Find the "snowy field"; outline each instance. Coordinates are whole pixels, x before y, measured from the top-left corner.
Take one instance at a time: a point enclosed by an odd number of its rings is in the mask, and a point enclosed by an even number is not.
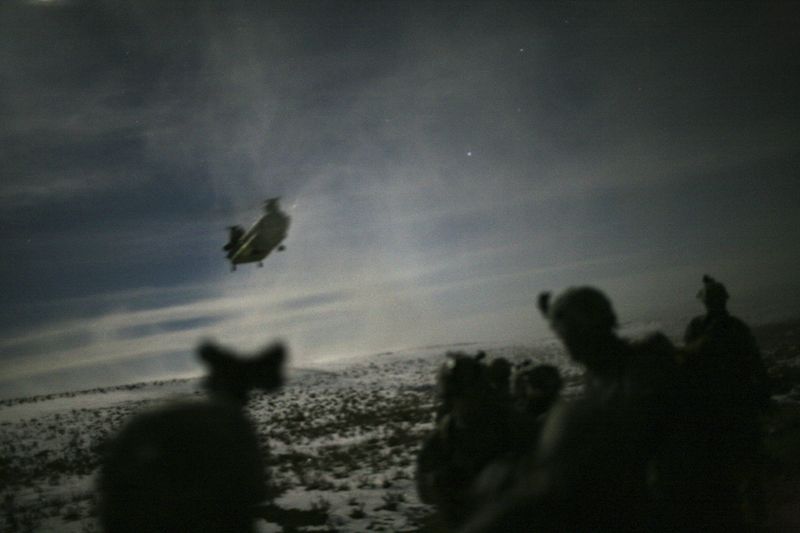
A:
[[[277,495],[260,510],[259,531],[281,531],[284,525],[304,530],[377,531],[417,531],[433,510],[418,501],[413,478],[417,451],[426,432],[432,428],[435,374],[447,351],[477,352],[481,348],[492,357],[504,356],[512,360],[534,359],[560,365],[572,390],[579,382],[579,370],[567,362],[558,344],[552,341],[536,348],[481,345],[443,346],[365,356],[303,369],[290,369],[287,385],[277,394],[253,394],[248,410],[260,435],[270,467],[271,482]],[[2,477],[2,531],[96,531],[94,483],[102,447],[131,414],[172,401],[201,395],[199,380],[173,380],[0,402]]]
[[[424,435],[432,428],[435,374],[447,351],[486,351],[490,357],[505,357],[515,362],[529,359],[558,365],[566,379],[566,395],[574,395],[580,390],[580,370],[568,363],[559,344],[551,340],[534,347],[471,344],[433,347],[360,357],[303,369],[291,368],[287,385],[275,395],[254,395],[249,406],[269,462],[274,499],[258,509],[258,531],[428,531],[433,509],[420,503],[415,491],[414,476],[416,455]],[[94,485],[103,446],[130,415],[168,401],[201,395],[198,380],[175,380],[0,402],[0,531],[97,532]],[[781,476],[772,496],[777,514],[791,514],[800,488],[797,463],[800,456],[800,386],[800,355],[798,351],[798,323],[757,329],[757,333],[777,386],[776,400],[788,414],[772,422],[768,429]]]

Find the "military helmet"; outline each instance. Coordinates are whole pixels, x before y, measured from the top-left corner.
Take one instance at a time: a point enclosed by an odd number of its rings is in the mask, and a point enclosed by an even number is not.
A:
[[[486,375],[486,367],[481,360],[485,357],[485,352],[479,352],[474,357],[461,352],[448,352],[446,362],[441,366],[437,376],[437,386],[439,397],[459,396],[485,387]]]
[[[554,365],[544,364],[532,365],[529,361],[524,365],[519,367],[515,373],[514,380],[514,392],[518,395],[529,395],[534,392],[542,396],[550,398],[557,396],[563,385],[563,381],[558,370]]]
[[[508,360],[502,357],[500,357],[492,360],[487,366],[488,378],[492,383],[497,384],[507,383],[512,373],[512,365]]]
[[[617,327],[617,319],[609,299],[600,291],[591,287],[579,287],[568,289],[560,295],[550,304],[550,293],[542,293],[539,298],[539,308],[556,331],[579,331],[586,332],[590,331],[599,332],[611,331]]]
[[[724,285],[708,275],[704,275],[702,279],[703,283],[703,288],[698,292],[697,297],[708,307],[724,307],[729,297],[728,293]]]

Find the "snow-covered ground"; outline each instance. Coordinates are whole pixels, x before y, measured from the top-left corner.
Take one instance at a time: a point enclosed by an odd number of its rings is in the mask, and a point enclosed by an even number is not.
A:
[[[535,348],[522,346],[474,345],[441,346],[370,355],[316,365],[312,368],[290,369],[288,382],[278,394],[254,394],[247,409],[265,445],[272,483],[277,493],[271,505],[265,502],[258,525],[260,531],[279,531],[283,528],[270,519],[307,530],[375,531],[413,531],[432,510],[418,501],[414,480],[416,455],[424,435],[432,428],[435,374],[448,351],[487,352],[490,358],[502,356],[517,361],[528,358],[558,364],[572,387],[578,383],[579,369],[569,364],[557,342],[545,342]],[[149,383],[0,402],[0,467],[0,531],[97,531],[94,482],[103,445],[132,414],[172,401],[201,395],[199,379]]]
[[[417,498],[414,479],[416,455],[425,433],[432,428],[435,375],[447,351],[486,352],[489,357],[505,357],[515,362],[527,359],[558,365],[566,384],[565,395],[575,395],[581,386],[580,369],[568,362],[559,343],[545,340],[535,346],[469,345],[441,346],[363,356],[290,371],[288,383],[277,394],[254,394],[248,408],[264,446],[276,495],[259,509],[258,531],[281,531],[284,525],[303,531],[419,531],[433,512]],[[131,415],[166,402],[201,395],[200,382],[196,379],[167,381],[0,402],[0,531],[41,531],[86,532],[97,531],[94,482],[104,444]],[[776,400],[782,404],[800,404],[800,321],[786,326],[756,330],[776,385]],[[793,510],[800,482],[800,463],[791,458],[800,456],[800,408],[777,420],[769,429],[773,444],[780,445],[774,456],[783,458],[774,467],[782,474],[794,468],[799,473],[776,491],[776,506]]]

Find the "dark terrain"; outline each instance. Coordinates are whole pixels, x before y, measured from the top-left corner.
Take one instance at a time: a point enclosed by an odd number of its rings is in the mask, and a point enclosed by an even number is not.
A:
[[[388,353],[328,365],[318,370],[295,371],[287,387],[277,395],[256,395],[248,407],[269,457],[275,494],[274,502],[260,509],[259,531],[304,530],[375,531],[435,531],[437,521],[433,509],[419,502],[414,486],[414,463],[421,440],[432,426],[435,373],[448,346]],[[172,398],[190,398],[199,394],[197,380],[178,380],[0,401],[0,531],[97,531],[94,480],[105,443],[130,414]],[[765,420],[766,477],[769,511],[768,531],[800,531],[800,319],[754,327],[773,385],[773,407]],[[581,371],[568,363],[559,344],[549,341],[535,347],[459,346],[464,352],[485,349],[490,357],[502,356],[518,361],[528,358],[558,364],[567,381],[566,395],[579,393]]]

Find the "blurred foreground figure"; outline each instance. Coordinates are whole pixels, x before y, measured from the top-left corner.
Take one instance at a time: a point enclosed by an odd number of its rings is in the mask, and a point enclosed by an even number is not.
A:
[[[593,287],[571,288],[551,303],[549,294],[540,295],[539,308],[565,345],[571,358],[585,366],[585,393],[580,399],[570,402],[558,401],[547,416],[533,464],[511,491],[485,507],[464,531],[649,531],[657,529],[657,502],[658,467],[664,437],[670,430],[668,422],[676,403],[677,364],[673,347],[663,335],[657,334],[638,342],[629,342],[616,335],[617,320],[608,298]]]
[[[547,364],[533,364],[530,360],[517,367],[512,375],[511,397],[507,416],[509,425],[506,444],[502,453],[483,469],[471,488],[474,506],[480,506],[488,502],[505,498],[519,481],[526,476],[535,460],[541,433],[549,411],[558,399],[563,383],[557,368]]]
[[[547,365],[526,365],[513,371],[510,362],[504,358],[495,358],[487,361],[484,351],[473,356],[458,352],[449,353],[437,376],[438,401],[435,427],[422,446],[417,463],[417,489],[422,501],[436,506],[443,521],[450,527],[458,527],[469,519],[472,513],[486,500],[496,498],[505,493],[518,477],[519,466],[533,455],[544,415],[558,396],[562,383],[557,368]]]
[[[750,329],[745,323],[730,314],[727,309],[728,292],[723,284],[706,275],[703,278],[703,288],[697,293],[708,313],[694,318],[687,327],[684,338],[687,347],[696,356],[686,362],[693,364],[696,371],[705,373],[704,377],[712,387],[711,392],[716,395],[728,394],[726,409],[740,412],[751,417],[767,409],[770,401],[769,379],[759,349]]]
[[[512,391],[516,413],[530,420],[525,429],[534,429],[541,425],[543,418],[557,399],[563,385],[562,380],[557,368],[551,365],[545,364],[534,365],[528,361],[514,372],[514,378],[512,386]],[[535,443],[538,439],[538,433],[535,437],[531,436],[528,442]]]
[[[237,532],[253,532],[253,507],[267,496],[264,464],[256,433],[243,410],[251,389],[275,390],[283,383],[284,345],[275,344],[265,349],[254,359],[242,359],[214,344],[208,343],[198,347],[198,357],[211,368],[205,384],[209,396],[208,400],[186,401],[137,416],[125,426],[111,444],[99,477],[101,524],[106,532],[170,532],[174,531]]]
[[[447,353],[447,360],[438,374],[438,390],[439,402],[436,426],[424,442],[418,458],[417,473],[417,488],[422,501],[436,506],[444,520],[451,526],[457,525],[467,517],[471,506],[471,487],[483,469],[491,462],[509,452],[510,435],[509,418],[510,413],[509,384],[510,365],[505,359],[496,359],[487,365],[483,360],[486,354],[479,352],[475,357],[460,353]]]
[[[751,527],[765,519],[765,507],[760,477],[762,434],[760,417],[768,408],[770,400],[769,382],[759,349],[749,327],[727,311],[728,293],[724,285],[707,275],[698,296],[708,312],[693,319],[685,332],[685,367],[693,410],[687,416],[686,439],[682,455],[684,479],[676,480],[679,486],[673,491],[678,507],[684,510],[687,522],[702,527],[719,527],[736,528]]]

